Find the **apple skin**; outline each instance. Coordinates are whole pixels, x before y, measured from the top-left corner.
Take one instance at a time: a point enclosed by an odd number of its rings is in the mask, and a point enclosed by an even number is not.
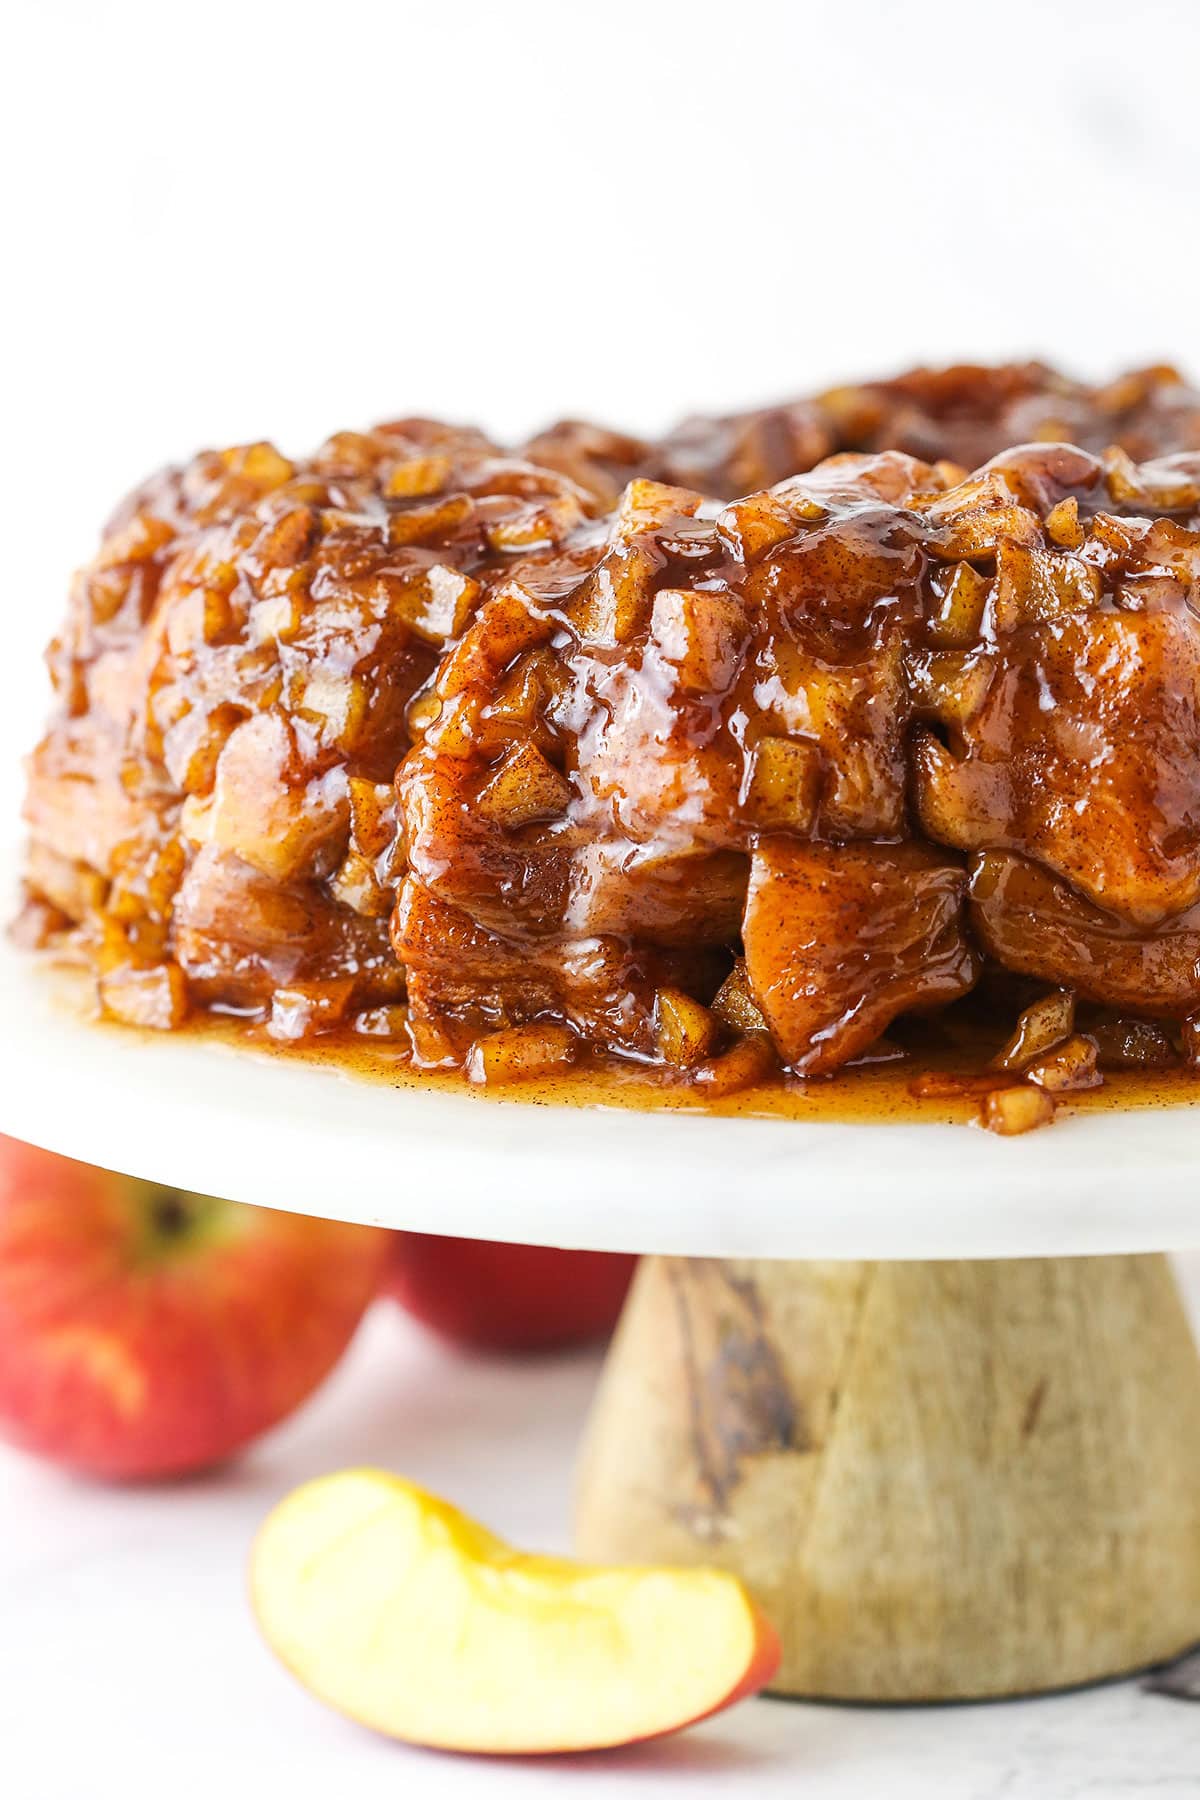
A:
[[[389,1233],[199,1196],[120,1176],[0,1136],[0,1435],[19,1447],[92,1476],[115,1480],[155,1479],[194,1471],[220,1462],[292,1412],[333,1367],[379,1288]]]
[[[619,1316],[638,1259],[631,1255],[567,1250],[411,1232],[396,1232],[384,1289],[413,1317],[452,1343],[480,1350],[529,1354],[589,1342],[609,1335]]]
[[[771,1681],[779,1668],[780,1644],[774,1629],[735,1575],[704,1567],[599,1567],[515,1550],[447,1502],[388,1472],[360,1467],[310,1481],[280,1502],[258,1533],[251,1557],[249,1589],[260,1631],[281,1662],[315,1697],[356,1722],[410,1744],[465,1753],[531,1756],[598,1750],[641,1742],[678,1731],[757,1692]]]

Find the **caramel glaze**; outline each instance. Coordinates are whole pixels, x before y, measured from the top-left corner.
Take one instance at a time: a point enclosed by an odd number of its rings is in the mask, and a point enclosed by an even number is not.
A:
[[[193,1012],[179,1030],[222,1047],[295,1062],[398,1090],[429,1090],[488,1103],[696,1113],[751,1119],[797,1119],[859,1125],[980,1123],[980,1091],[996,1077],[995,1062],[1012,1022],[1012,1006],[986,990],[939,1015],[903,1021],[892,1036],[832,1076],[804,1079],[776,1070],[730,1092],[714,1093],[665,1066],[645,1066],[586,1049],[573,1065],[510,1085],[475,1085],[461,1072],[415,1068],[408,1038],[381,1039],[345,1023],[296,1041],[273,1038],[264,1019],[214,1010]],[[1200,1099],[1200,1073],[1178,1055],[1140,1067],[1108,1061],[1103,1084],[1065,1095],[1059,1107],[1068,1114],[1195,1105]],[[94,984],[71,950],[50,946],[42,955],[55,1004],[94,1028],[137,1032],[138,1026],[117,1022],[96,1007]]]
[[[1200,401],[1169,371],[1154,369],[1093,391],[1034,366],[923,373],[677,431],[655,446],[574,425],[555,427],[513,457],[477,434],[412,420],[335,438],[303,465],[262,444],[203,456],[146,484],[115,516],[50,654],[60,708],[30,765],[27,938],[73,940],[95,967],[105,1013],[134,1025],[177,1027],[197,1008],[240,1015],[238,1030],[414,1079],[409,1066],[520,1086],[521,1098],[764,1110],[910,1108],[915,1069],[957,1076],[918,1104],[961,1114],[991,1084],[1079,1094],[1108,1062],[1164,1065],[1119,1082],[1123,1095],[1186,1091],[1200,983]],[[994,1079],[977,1073],[1048,987],[1091,1007]],[[1058,441],[1001,449],[1015,431],[1115,445],[1102,455]],[[947,456],[998,452],[972,476]],[[879,1060],[883,1034],[898,1034],[903,1060]]]
[[[1003,1024],[973,1015],[956,1018],[952,1029],[934,1040],[880,1046],[877,1054],[825,1078],[795,1078],[777,1071],[737,1091],[716,1095],[663,1067],[646,1067],[587,1051],[572,1067],[509,1085],[474,1085],[460,1072],[415,1069],[408,1045],[376,1040],[343,1026],[317,1034],[294,1046],[273,1040],[263,1024],[211,1013],[194,1015],[185,1029],[223,1045],[313,1066],[399,1090],[430,1090],[489,1103],[695,1113],[751,1119],[798,1119],[860,1125],[907,1123],[977,1124],[980,1114],[978,1085],[1004,1036]],[[1195,1105],[1200,1098],[1200,1075],[1179,1061],[1169,1067],[1107,1069],[1104,1084],[1067,1095],[1059,1108],[1065,1115]],[[946,1080],[936,1091],[925,1091],[924,1077],[932,1071]]]

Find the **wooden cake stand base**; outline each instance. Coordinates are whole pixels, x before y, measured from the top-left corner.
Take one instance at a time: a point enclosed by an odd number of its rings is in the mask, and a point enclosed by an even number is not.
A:
[[[650,1257],[643,1261],[608,1363],[585,1444],[579,1486],[577,1547],[590,1559],[720,1564],[742,1575],[780,1629],[785,1652],[776,1690],[791,1695],[866,1701],[939,1701],[1023,1694],[1083,1683],[1174,1657],[1200,1639],[1200,1362],[1166,1256],[1133,1255],[1008,1261],[807,1263]]]

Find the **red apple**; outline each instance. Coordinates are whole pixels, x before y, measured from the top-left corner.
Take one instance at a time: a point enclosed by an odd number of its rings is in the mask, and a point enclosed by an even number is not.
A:
[[[195,1470],[224,1459],[297,1408],[337,1361],[378,1287],[388,1243],[386,1232],[223,1201],[117,1175],[0,1137],[0,1434],[24,1448],[84,1472],[112,1479],[152,1478]]]
[[[481,1349],[516,1352],[540,1351],[588,1341],[609,1334],[618,1319],[637,1259],[630,1255],[566,1250],[410,1232],[397,1232],[384,1287],[407,1312],[452,1342]]]

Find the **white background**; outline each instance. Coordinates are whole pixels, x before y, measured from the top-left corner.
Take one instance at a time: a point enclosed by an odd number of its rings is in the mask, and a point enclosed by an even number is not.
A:
[[[149,467],[207,444],[268,435],[301,452],[334,428],[421,409],[515,434],[563,412],[650,430],[691,409],[734,406],[925,359],[1045,354],[1088,374],[1167,355],[1199,369],[1200,8],[1181,3],[948,5],[557,4],[113,3],[8,2],[0,27],[0,465],[5,623],[0,806],[15,808],[14,763],[45,703],[35,664],[67,579],[118,494]],[[628,1794],[684,1777],[706,1793],[778,1784],[816,1795],[1024,1796],[1194,1794],[1200,1761],[1200,1712],[1117,1692],[1011,1711],[846,1716],[759,1705],[663,1751],[642,1751],[625,1763],[505,1772],[399,1756],[350,1732],[290,1691],[255,1649],[235,1585],[247,1534],[275,1490],[328,1462],[377,1453],[476,1501],[496,1491],[504,1526],[564,1534],[567,1447],[591,1374],[585,1363],[530,1377],[443,1363],[384,1319],[321,1406],[234,1477],[174,1493],[106,1501],[15,1461],[0,1463],[0,1783],[21,1800],[266,1790],[296,1793],[567,1790]]]
[[[0,489],[4,502],[5,712],[13,742],[29,738],[43,701],[30,671],[57,611],[67,570],[86,555],[113,500],[148,469],[200,447],[267,435],[300,452],[334,429],[420,409],[515,434],[563,412],[651,430],[694,408],[731,407],[925,359],[1046,353],[1088,373],[1166,355],[1200,366],[1200,236],[1196,229],[1200,10],[1183,0],[914,4],[505,0],[505,4],[230,0],[7,0],[0,37],[0,180],[3,184]]]

